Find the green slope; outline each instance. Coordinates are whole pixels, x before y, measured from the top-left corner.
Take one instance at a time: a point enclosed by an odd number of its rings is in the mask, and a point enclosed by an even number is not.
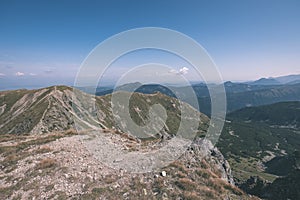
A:
[[[293,169],[296,161],[293,157],[295,151],[300,150],[300,140],[299,117],[300,106],[299,102],[283,102],[265,106],[245,108],[234,112],[228,115],[221,137],[217,145],[218,147],[231,164],[236,177],[241,180],[246,180],[249,176],[258,175],[270,181],[271,181],[278,175],[286,175]]]

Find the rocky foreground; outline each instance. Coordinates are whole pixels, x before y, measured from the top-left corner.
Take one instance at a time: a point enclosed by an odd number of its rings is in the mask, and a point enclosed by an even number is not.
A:
[[[208,141],[204,139],[197,139],[179,159],[160,169],[142,173],[131,173],[124,169],[114,169],[104,164],[92,151],[87,148],[86,144],[92,145],[94,140],[100,139],[87,132],[79,134],[74,131],[64,131],[66,132],[49,133],[42,135],[1,135],[0,152],[0,199],[254,199],[254,197],[249,197],[233,185],[230,167],[219,151]],[[127,152],[146,150],[150,145],[140,141],[134,140],[126,135],[111,130],[107,130],[98,133],[115,143],[119,141],[116,145],[125,147]]]

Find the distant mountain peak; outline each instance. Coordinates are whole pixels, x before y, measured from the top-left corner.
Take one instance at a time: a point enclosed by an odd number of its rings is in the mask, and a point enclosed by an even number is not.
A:
[[[280,82],[273,78],[262,78],[260,79],[250,83],[252,85],[279,85],[280,83]]]

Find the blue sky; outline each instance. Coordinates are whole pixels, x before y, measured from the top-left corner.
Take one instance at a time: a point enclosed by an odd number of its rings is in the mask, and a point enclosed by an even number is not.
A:
[[[250,80],[265,77],[293,74],[299,74],[300,54],[300,1],[294,0],[281,1],[273,0],[213,1],[189,0],[185,1],[171,0],[147,0],[68,1],[61,0],[43,1],[27,1],[1,0],[0,5],[0,89],[8,89],[22,87],[38,87],[56,84],[72,84],[81,63],[91,50],[102,41],[115,34],[129,29],[141,27],[163,27],[179,31],[193,38],[205,48],[218,66],[224,80]],[[115,67],[115,71],[131,62],[128,58],[127,64],[120,62]],[[171,63],[177,71],[181,68],[183,63]],[[162,54],[157,61],[172,59]],[[139,58],[143,61],[143,54],[148,62],[147,52],[139,54]],[[150,55],[159,57],[156,52]]]

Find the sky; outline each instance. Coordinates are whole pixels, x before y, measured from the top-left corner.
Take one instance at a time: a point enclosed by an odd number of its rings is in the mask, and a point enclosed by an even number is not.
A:
[[[224,80],[241,81],[253,80],[263,77],[273,77],[291,74],[300,74],[300,1],[296,0],[225,0],[213,1],[195,0],[121,0],[77,1],[55,0],[34,1],[0,0],[0,89],[32,88],[58,84],[72,85],[83,61],[96,46],[111,36],[130,29],[146,27],[162,27],[178,31],[192,38],[204,47],[217,66]],[[192,72],[192,66],[176,56],[164,52],[144,50],[146,51],[133,53],[126,58],[122,58],[113,64],[111,69],[107,71],[106,77],[108,82],[110,76],[116,78],[136,64],[141,64],[149,62],[162,62],[170,65],[177,74],[183,75],[194,81],[198,79]]]

